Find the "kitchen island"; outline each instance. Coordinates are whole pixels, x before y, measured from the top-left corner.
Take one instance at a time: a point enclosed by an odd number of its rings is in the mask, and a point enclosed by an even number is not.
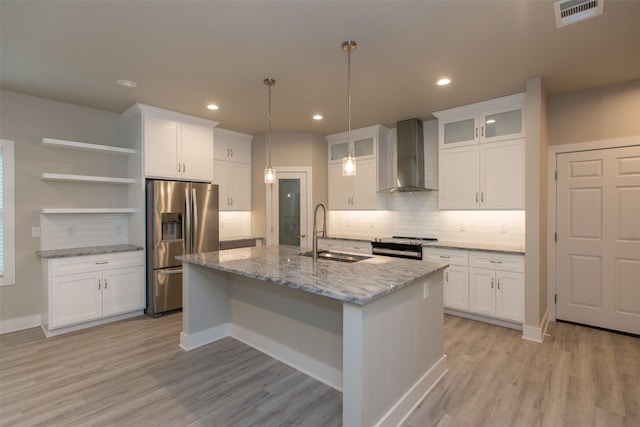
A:
[[[178,257],[183,263],[183,329],[180,339],[181,347],[187,351],[229,336],[245,343],[343,392],[343,426],[398,425],[446,372],[443,337],[443,313],[442,272],[448,265],[385,257],[374,257],[351,263],[302,256],[303,248],[286,246],[262,246],[188,255]]]

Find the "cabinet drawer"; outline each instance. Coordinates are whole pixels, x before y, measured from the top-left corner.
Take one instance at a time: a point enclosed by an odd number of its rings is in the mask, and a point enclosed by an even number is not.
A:
[[[144,251],[133,251],[131,252],[126,252],[107,254],[84,256],[62,258],[50,260],[50,276],[57,276],[104,270],[106,269],[132,267],[144,265]]]
[[[464,251],[452,249],[435,249],[428,247],[430,248],[423,248],[423,261],[440,262],[444,262],[452,265],[467,266],[469,263],[469,255],[467,251]]]
[[[347,252],[351,252],[363,254],[372,254],[372,249],[371,242],[359,241],[355,241],[345,240],[343,243],[343,250]]]
[[[469,260],[469,266],[474,267],[505,271],[517,272],[524,273],[524,256],[520,255],[515,255],[487,252],[471,252]]]

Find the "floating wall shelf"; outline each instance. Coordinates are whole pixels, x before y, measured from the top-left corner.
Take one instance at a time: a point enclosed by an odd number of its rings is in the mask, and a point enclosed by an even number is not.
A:
[[[45,208],[41,210],[41,214],[116,214],[120,213],[124,214],[135,213],[138,211],[132,208]]]
[[[41,179],[44,180],[60,181],[77,182],[98,183],[121,184],[131,184],[135,183],[135,179],[127,178],[119,178],[111,177],[95,176],[79,175],[67,174],[47,173],[43,173]]]
[[[118,155],[130,155],[136,153],[133,149],[110,146],[72,141],[49,138],[43,138],[41,144],[46,146],[79,150],[85,151],[100,152]]]

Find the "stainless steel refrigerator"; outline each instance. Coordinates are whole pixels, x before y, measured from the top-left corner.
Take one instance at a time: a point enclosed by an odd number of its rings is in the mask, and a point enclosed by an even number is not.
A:
[[[147,297],[146,313],[152,316],[157,316],[165,312],[182,308],[182,263],[174,258],[184,254],[214,251],[219,249],[219,225],[218,186],[213,184],[171,181],[147,180],[146,185]]]

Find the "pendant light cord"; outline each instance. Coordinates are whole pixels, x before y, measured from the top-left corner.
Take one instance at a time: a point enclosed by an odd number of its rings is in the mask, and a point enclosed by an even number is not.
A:
[[[348,139],[347,141],[348,145],[351,145],[351,152],[350,154],[352,158],[354,153],[354,149],[351,143],[351,138],[350,134],[351,130],[351,92],[350,88],[351,74],[351,59],[350,61],[351,53],[351,48],[350,45],[347,51],[348,55]]]

